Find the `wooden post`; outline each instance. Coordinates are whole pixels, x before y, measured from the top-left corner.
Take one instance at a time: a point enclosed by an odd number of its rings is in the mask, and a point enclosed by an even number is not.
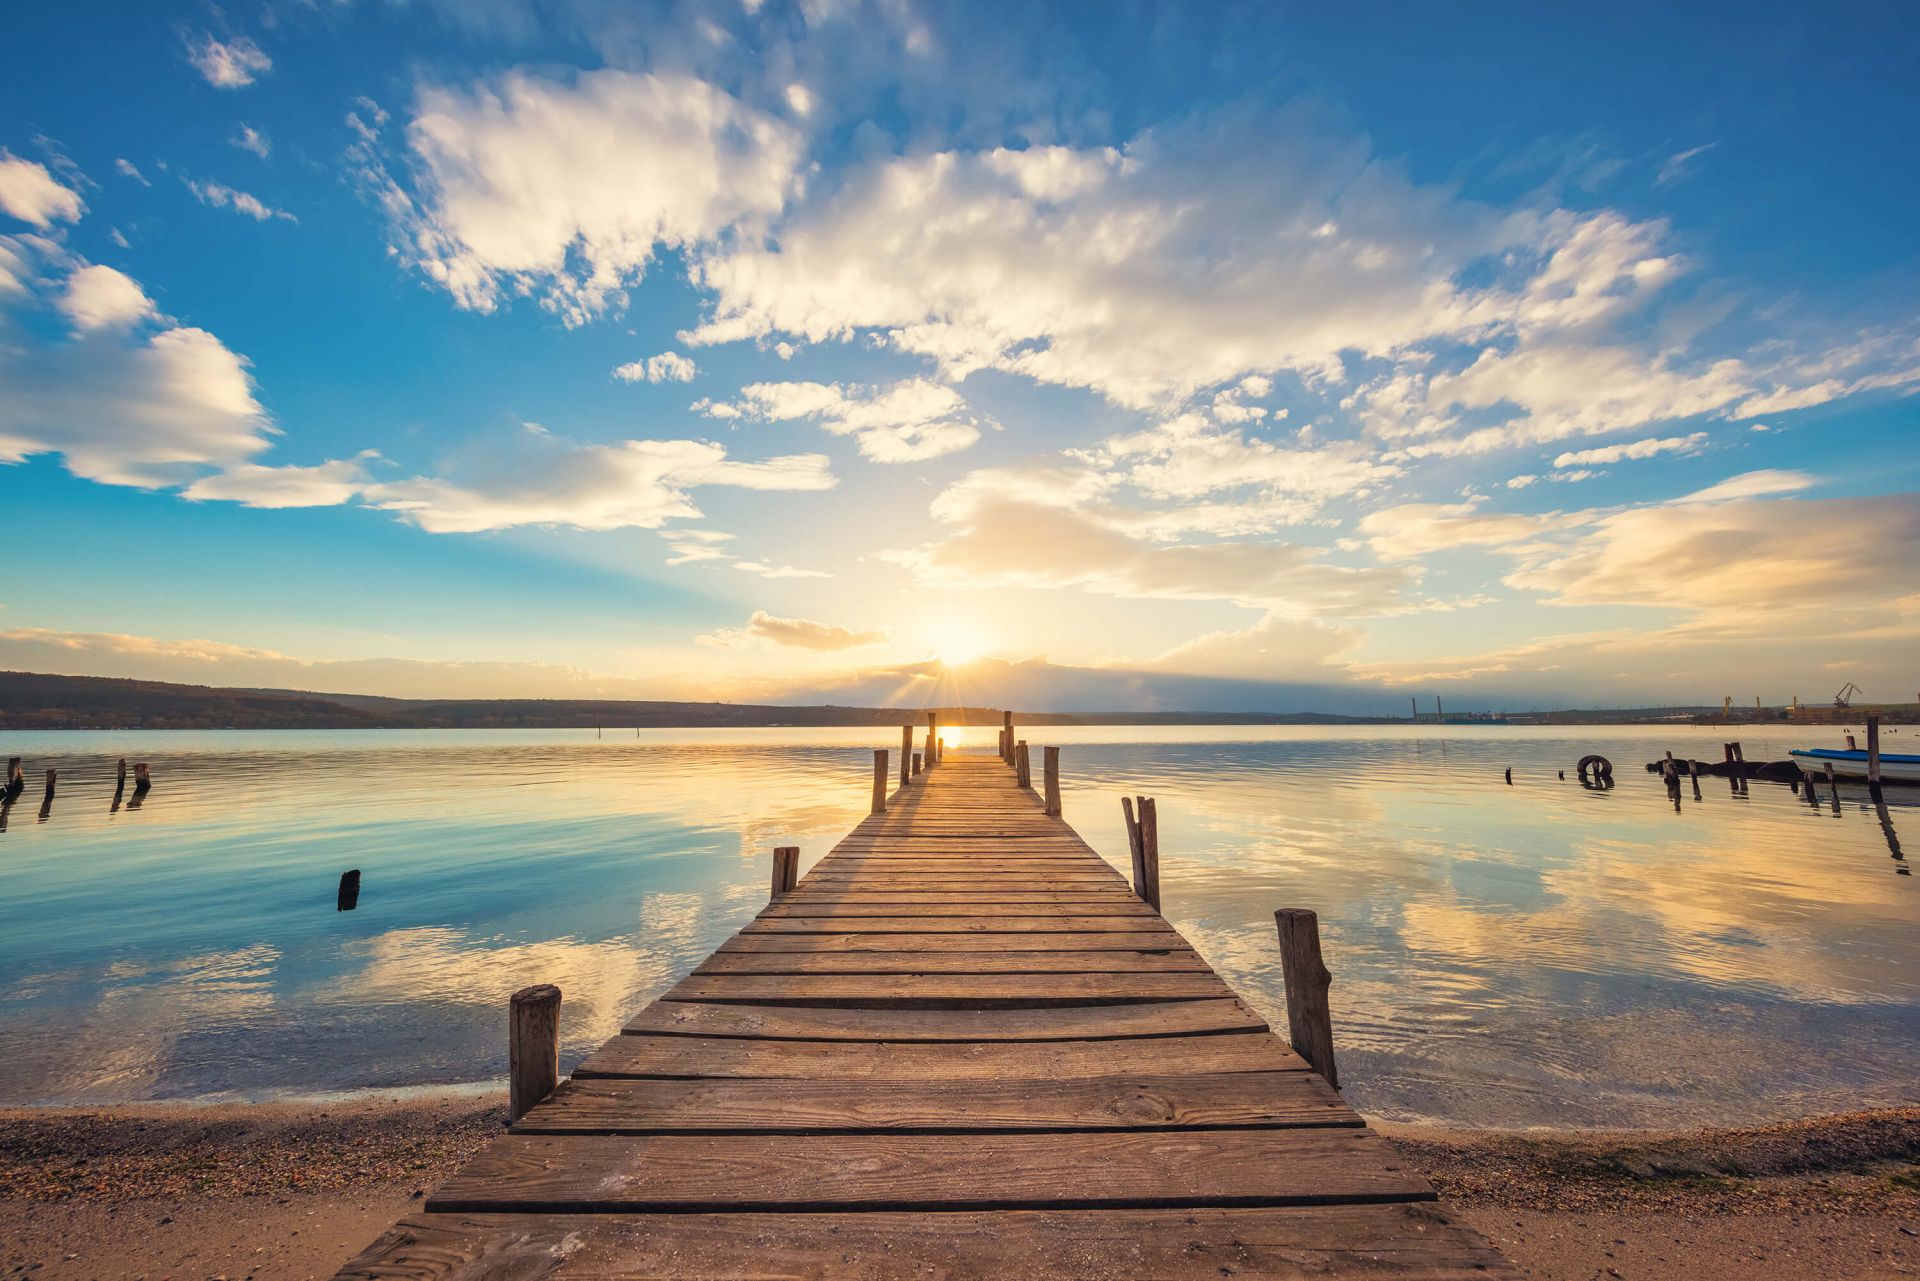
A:
[[[1016,782],[1020,787],[1031,788],[1030,764],[1027,740],[1019,740],[1016,746],[1015,755]]]
[[[510,1102],[510,1125],[553,1092],[558,1083],[559,1012],[562,996],[560,989],[547,983],[515,991],[510,1000],[509,1043]]]
[[[1837,788],[1837,778],[1832,764],[1829,760],[1825,765],[1825,776],[1829,786],[1832,806],[1837,813],[1840,807],[1840,798]]]
[[[1127,831],[1131,861],[1132,879],[1138,895],[1145,878],[1144,851],[1140,823],[1136,815],[1133,798],[1122,797],[1123,814]]]
[[[887,812],[888,760],[888,753],[886,749],[874,749],[873,783],[871,813],[878,814]]]
[[[913,752],[911,759],[911,766],[913,775],[918,776],[922,771],[922,753],[918,752]]]
[[[1056,817],[1062,814],[1060,778],[1060,749],[1056,746],[1047,746],[1043,750],[1044,813]]]
[[[1154,798],[1137,797],[1140,853],[1138,864],[1139,874],[1136,879],[1136,894],[1157,911],[1161,909],[1161,899],[1157,834],[1157,807]]]
[[[1703,800],[1699,780],[1698,761],[1688,758],[1688,776],[1691,783],[1694,799],[1698,801]]]
[[[1877,803],[1882,799],[1880,745],[1880,716],[1869,714],[1866,718],[1868,785],[1870,798]],[[48,789],[51,794],[51,780]]]
[[[909,784],[913,773],[911,763],[913,726],[909,724],[902,727],[900,766],[900,783],[903,787]]]
[[[925,755],[925,764],[929,769],[938,764],[939,760],[939,746],[937,734],[937,727],[936,712],[930,710],[927,714],[927,745]]]
[[[118,759],[116,786],[110,808],[110,813],[117,813],[121,805],[125,789],[127,774],[127,763],[124,757]]]
[[[1336,1090],[1338,1083],[1327,994],[1331,978],[1322,958],[1316,912],[1306,909],[1280,909],[1275,914],[1287,1004],[1290,1040],[1295,1051]]]
[[[361,872],[358,868],[342,873],[337,890],[336,911],[356,910],[361,884]]]
[[[149,766],[145,763],[136,763],[134,767],[135,779],[134,799],[139,800],[150,790],[152,783],[149,771]]]
[[[45,789],[43,799],[43,810],[51,804],[55,796],[57,771],[50,768],[46,771],[45,780]]]
[[[24,790],[25,785],[23,772],[21,766],[21,757],[9,757],[6,780],[0,795],[9,804],[13,803]]]
[[[773,852],[772,875],[770,894],[770,901],[776,900],[795,888],[798,876],[799,846],[775,847]]]
[[[1001,755],[1003,760],[1010,764],[1014,764],[1014,737],[1013,714],[1009,709],[1003,712],[1003,725],[1001,739],[1002,746]]]

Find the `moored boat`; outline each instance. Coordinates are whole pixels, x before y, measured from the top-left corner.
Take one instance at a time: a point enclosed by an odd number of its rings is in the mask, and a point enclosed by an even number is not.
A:
[[[1868,754],[1865,750],[1849,749],[1814,749],[1792,749],[1789,754],[1805,773],[1823,776],[1829,763],[1837,777],[1865,780],[1868,775]],[[1879,755],[1882,781],[1920,782],[1920,755],[1883,752]]]

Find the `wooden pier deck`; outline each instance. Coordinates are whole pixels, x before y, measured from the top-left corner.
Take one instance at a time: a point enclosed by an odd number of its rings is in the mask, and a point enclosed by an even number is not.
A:
[[[1392,1277],[1430,1280],[1519,1276],[1488,1244],[1435,1203],[1433,1191],[1215,973],[1176,931],[995,757],[952,755],[897,791],[887,812],[864,820],[797,884],[583,1063],[571,1078],[343,1270],[341,1278],[429,1279],[792,1278]]]

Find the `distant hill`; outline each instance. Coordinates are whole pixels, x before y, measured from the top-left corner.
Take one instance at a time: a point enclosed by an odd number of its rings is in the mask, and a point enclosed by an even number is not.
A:
[[[421,700],[283,690],[224,688],[127,679],[0,672],[0,729],[204,729],[726,727],[900,725],[904,718],[920,719],[926,709],[614,700]],[[1068,714],[1022,713],[1026,724],[1283,724],[1378,723],[1378,718],[1312,714],[1157,713],[1115,712]],[[997,725],[1001,713],[989,708],[939,708],[943,724]]]

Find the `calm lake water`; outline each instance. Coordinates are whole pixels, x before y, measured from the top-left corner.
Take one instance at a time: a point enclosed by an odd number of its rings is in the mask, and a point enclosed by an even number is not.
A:
[[[1116,866],[1127,862],[1118,799],[1133,790],[1158,796],[1166,914],[1259,1010],[1285,1027],[1272,909],[1304,905],[1320,912],[1346,1093],[1360,1110],[1390,1119],[1501,1127],[1716,1125],[1914,1101],[1920,1059],[1920,887],[1897,848],[1903,836],[1920,856],[1920,788],[1880,810],[1844,789],[1841,807],[1810,806],[1783,786],[1707,779],[1676,806],[1641,765],[1666,750],[1717,760],[1722,739],[1739,736],[1750,760],[1783,758],[1789,746],[1838,744],[1835,730],[1434,727],[1034,729],[1030,741],[1063,745],[1066,817]],[[565,1069],[683,974],[765,903],[770,847],[797,842],[808,866],[865,813],[872,746],[898,746],[897,730],[684,731],[35,733],[6,735],[0,751],[24,756],[30,783],[0,839],[0,1103],[263,1097],[491,1081],[504,1075],[506,994],[531,982],[564,988]],[[151,761],[157,784],[140,809],[110,812],[115,758]],[[1570,777],[1588,750],[1615,761],[1617,788],[1589,792]],[[335,912],[336,881],[351,866],[365,876],[358,911]],[[992,729],[951,731],[957,750],[991,750]],[[38,819],[45,768],[61,776],[51,815]]]

